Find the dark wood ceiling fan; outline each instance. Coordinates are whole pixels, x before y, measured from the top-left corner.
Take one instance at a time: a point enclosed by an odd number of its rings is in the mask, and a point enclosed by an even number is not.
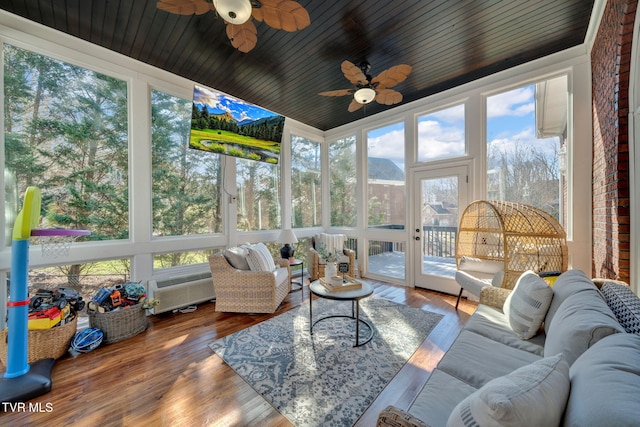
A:
[[[182,15],[200,15],[213,10],[225,21],[227,35],[233,47],[242,52],[247,53],[255,47],[257,42],[257,30],[251,18],[264,23],[275,29],[292,32],[306,28],[310,25],[310,18],[306,9],[297,2],[292,0],[158,0],[157,8],[170,13]]]
[[[328,91],[319,93],[319,95],[326,96],[338,96],[353,95],[353,99],[348,108],[348,112],[353,112],[374,100],[380,104],[387,105],[393,105],[401,102],[403,98],[401,93],[390,88],[405,80],[412,71],[412,67],[406,64],[397,65],[383,71],[375,77],[372,78],[368,73],[371,65],[365,61],[359,67],[349,61],[345,60],[341,65],[342,71],[345,76],[355,87],[353,88]]]

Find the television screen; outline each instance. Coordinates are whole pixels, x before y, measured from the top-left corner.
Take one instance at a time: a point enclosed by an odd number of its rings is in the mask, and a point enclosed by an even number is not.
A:
[[[194,89],[189,147],[196,149],[276,164],[278,163],[285,117],[214,90],[196,85]]]

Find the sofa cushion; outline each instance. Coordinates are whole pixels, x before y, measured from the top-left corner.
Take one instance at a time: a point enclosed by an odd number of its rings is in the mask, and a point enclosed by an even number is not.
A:
[[[569,376],[569,366],[560,354],[549,358],[546,358],[520,368],[507,375],[494,379],[459,403],[452,412],[446,426],[536,426],[548,426],[559,425],[565,408],[570,389]]]
[[[539,331],[553,297],[553,290],[548,284],[533,271],[526,271],[520,276],[515,285],[513,290],[506,299],[503,308],[505,314],[513,331],[522,339],[529,339],[536,335]]]
[[[545,357],[551,356],[561,352],[565,355],[567,361],[570,365],[585,351],[599,340],[614,333],[624,332],[624,330],[599,294],[592,292],[577,292],[563,302],[557,310],[548,328],[544,350]]]
[[[444,426],[448,419],[449,415],[455,407],[457,403],[476,391],[477,389],[450,375],[436,368],[429,378],[426,384],[420,392],[409,410],[411,414],[425,423],[430,426]]]
[[[247,248],[243,247],[233,247],[225,250],[224,255],[229,264],[236,269],[240,270],[244,270],[248,271],[250,268],[246,258],[248,254]]]
[[[555,282],[553,288],[553,298],[544,321],[545,332],[548,334],[548,329],[557,310],[566,299],[579,292],[590,292],[599,295],[599,291],[593,282],[580,270],[575,269],[566,271],[559,276]]]
[[[263,243],[259,243],[247,248],[248,253],[246,259],[251,270],[252,271],[264,271],[273,272],[276,268],[273,258],[270,253],[267,247]]]
[[[604,338],[590,348],[572,365],[570,370],[571,392],[565,412],[564,426],[592,427],[609,425],[614,426],[638,426],[640,422],[640,336],[626,333],[621,333]]]
[[[526,351],[542,357],[543,353],[545,336],[544,331],[528,340],[522,340],[514,333],[505,314],[498,310],[489,306],[481,304],[476,310],[473,316],[470,317],[463,329],[486,337],[492,340],[520,350]]]
[[[632,333],[640,335],[640,298],[630,290],[628,286],[612,282],[605,282],[601,288],[602,293],[607,303],[620,323],[628,333]]]
[[[463,329],[437,366],[439,369],[457,378],[475,388],[480,388],[492,379],[505,375],[516,369],[540,359],[538,355],[509,346],[472,332]]]

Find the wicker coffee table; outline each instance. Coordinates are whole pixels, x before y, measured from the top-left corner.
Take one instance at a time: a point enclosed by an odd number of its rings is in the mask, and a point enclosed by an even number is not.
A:
[[[362,288],[348,291],[332,292],[329,291],[317,280],[310,284],[310,293],[309,297],[310,313],[310,334],[313,335],[313,326],[319,322],[327,319],[336,318],[350,318],[355,320],[355,343],[354,347],[359,347],[369,342],[374,337],[374,330],[371,324],[364,319],[360,319],[359,312],[359,301],[370,296],[373,292],[373,288],[367,283],[362,283]],[[313,322],[313,295],[327,299],[352,302],[352,311],[351,315],[332,315],[323,317]],[[361,343],[359,335],[361,323],[369,328],[369,334]]]

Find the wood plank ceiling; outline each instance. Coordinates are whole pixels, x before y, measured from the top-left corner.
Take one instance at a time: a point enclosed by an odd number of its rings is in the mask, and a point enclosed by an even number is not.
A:
[[[460,0],[378,0],[356,1],[334,0],[298,0],[309,12],[312,24],[304,30],[291,33],[276,30],[256,21],[258,40],[256,47],[248,53],[237,52],[228,42],[223,21],[213,11],[199,16],[179,16],[157,9],[155,0],[0,0],[1,9],[72,35],[253,103],[322,130],[327,130],[393,107],[379,105],[375,102],[353,113],[346,112],[351,97],[332,98],[319,96],[318,92],[352,87],[340,71],[340,63],[346,59],[356,63],[366,59],[372,65],[370,73],[374,75],[396,64],[405,63],[413,66],[413,71],[407,80],[394,87],[404,95],[404,104],[496,72],[584,43],[594,0]]]

